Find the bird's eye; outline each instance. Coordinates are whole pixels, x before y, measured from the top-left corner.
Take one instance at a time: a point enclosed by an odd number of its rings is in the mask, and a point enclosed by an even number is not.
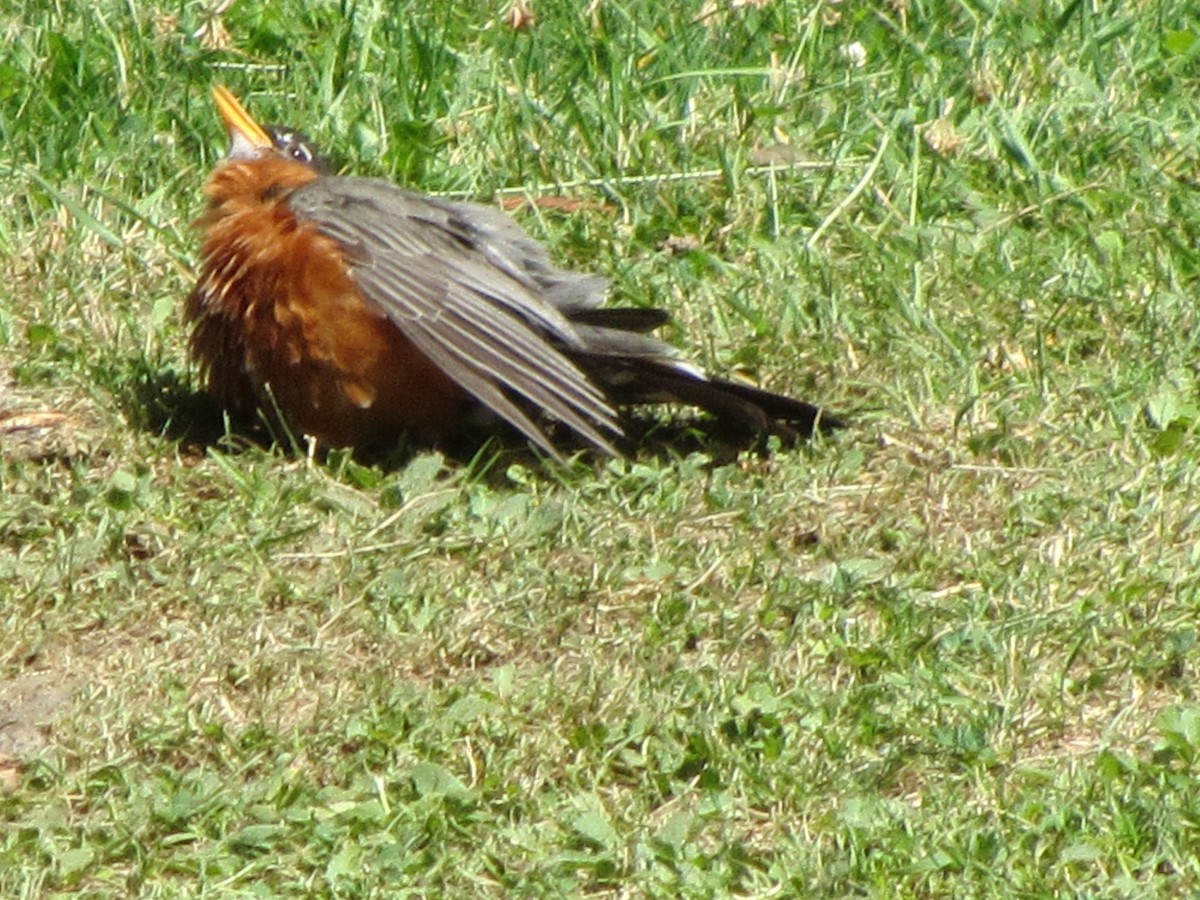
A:
[[[290,150],[290,154],[293,159],[302,162],[308,162],[312,160],[307,148],[302,145],[295,145]]]

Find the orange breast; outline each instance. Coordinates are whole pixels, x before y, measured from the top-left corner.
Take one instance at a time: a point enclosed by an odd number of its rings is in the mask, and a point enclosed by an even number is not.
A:
[[[295,436],[309,435],[331,446],[376,446],[394,443],[404,432],[423,438],[451,427],[466,404],[465,392],[409,341],[376,304],[362,296],[335,241],[319,233],[314,225],[298,221],[287,205],[285,194],[318,176],[308,168],[279,158],[229,164],[216,171],[208,184],[209,209],[197,224],[205,231],[201,276],[184,313],[193,326],[191,346],[217,399],[235,415],[244,416],[257,407],[273,419],[276,408]]]

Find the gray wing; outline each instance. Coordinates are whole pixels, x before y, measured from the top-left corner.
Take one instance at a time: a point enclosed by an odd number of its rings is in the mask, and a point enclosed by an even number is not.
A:
[[[570,358],[584,349],[585,334],[567,317],[596,309],[605,294],[605,279],[561,271],[552,265],[544,248],[524,233],[510,217],[489,208],[424,196],[376,179],[325,177],[291,193],[287,203],[301,219],[311,221],[343,247],[352,276],[366,297],[378,304],[404,335],[464,389],[552,455],[558,455],[548,438],[517,398],[537,406],[607,452],[617,455],[607,436],[622,434],[618,418],[606,395]]]

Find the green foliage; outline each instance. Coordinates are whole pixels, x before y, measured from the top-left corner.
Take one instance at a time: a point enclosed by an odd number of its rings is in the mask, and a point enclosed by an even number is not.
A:
[[[0,794],[0,894],[352,896],[1191,896],[1200,885],[1195,668],[1200,532],[1196,380],[1200,19],[1181,7],[1028,1],[992,4],[533,0],[533,26],[514,31],[502,5],[359,2],[236,3],[217,21],[204,4],[34,3],[0,15],[6,41],[0,71],[0,529],[0,776],[20,761],[13,792]],[[670,336],[716,371],[736,371],[851,414],[852,429],[828,443],[733,461],[716,445],[556,467],[489,443],[468,461],[427,453],[381,462],[338,452],[318,462],[225,435],[219,413],[196,394],[176,308],[190,285],[201,182],[224,148],[208,89],[225,82],[263,119],[301,125],[347,170],[488,201],[500,192],[588,201],[516,213],[562,262],[609,275],[623,300],[667,306],[678,323]]]

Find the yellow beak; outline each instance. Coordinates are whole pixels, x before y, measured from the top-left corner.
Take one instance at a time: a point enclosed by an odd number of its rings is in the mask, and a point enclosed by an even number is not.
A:
[[[253,118],[232,93],[222,85],[216,85],[211,92],[218,111],[229,132],[231,144],[229,154],[231,158],[255,156],[262,150],[273,147],[273,140]]]

